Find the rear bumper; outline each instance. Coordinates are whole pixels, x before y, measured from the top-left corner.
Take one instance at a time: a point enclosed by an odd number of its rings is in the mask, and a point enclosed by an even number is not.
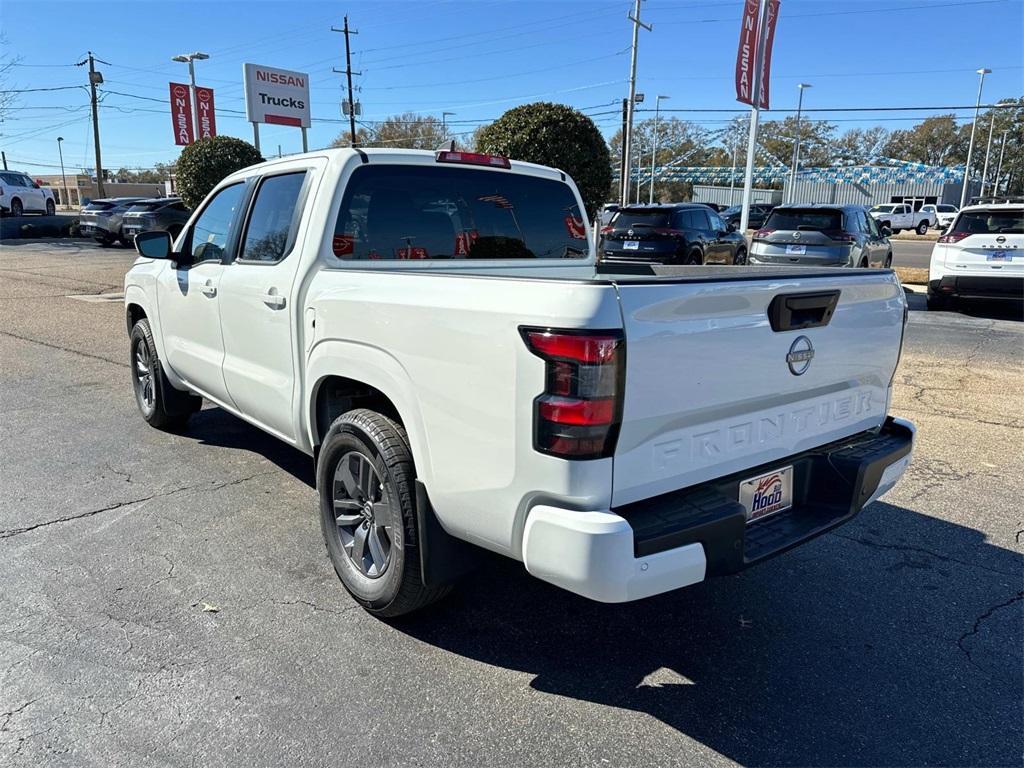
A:
[[[945,275],[941,279],[929,281],[928,289],[930,294],[969,299],[977,298],[984,299],[999,299],[1024,301],[1024,277],[1004,276],[993,276]]]
[[[860,510],[892,488],[910,465],[915,429],[910,422],[890,417],[879,431],[859,435],[731,476],[608,511],[579,512],[545,505],[534,507],[527,518],[523,547],[524,562],[530,574],[583,596],[603,602],[623,602],[643,598],[699,582],[710,576],[735,573],[814,538],[853,518]],[[775,468],[793,465],[793,506],[788,510],[748,525],[743,507],[737,502],[739,482]]]

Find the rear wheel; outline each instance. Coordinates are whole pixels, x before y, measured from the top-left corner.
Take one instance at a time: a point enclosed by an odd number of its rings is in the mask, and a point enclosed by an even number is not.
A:
[[[18,199],[14,199],[11,203],[11,212],[12,216],[18,217],[23,215],[24,211],[22,202]]]
[[[132,383],[138,407],[145,421],[155,428],[170,431],[180,430],[185,425],[192,413],[198,411],[202,404],[202,399],[174,388],[163,373],[148,320],[144,318],[135,323],[130,336],[130,365]]]
[[[451,590],[449,586],[427,587],[422,583],[417,542],[417,519],[414,498],[415,469],[404,428],[392,419],[371,410],[357,409],[343,414],[332,425],[324,439],[317,467],[317,487],[319,491],[322,533],[335,571],[350,594],[369,612],[381,617],[396,617],[419,609],[441,598]]]
[[[921,221],[917,226],[915,230],[918,235],[925,235],[928,230],[928,221]]]
[[[734,265],[746,265],[748,262],[747,251],[743,248],[738,249],[734,258]]]
[[[702,265],[704,260],[703,253],[698,249],[693,249],[688,253],[686,264],[689,265]]]
[[[45,211],[47,216],[51,216],[55,215],[55,204],[53,200],[47,199],[45,206]]]

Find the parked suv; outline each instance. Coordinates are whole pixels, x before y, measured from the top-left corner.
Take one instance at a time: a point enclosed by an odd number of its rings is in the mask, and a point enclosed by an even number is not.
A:
[[[927,294],[928,310],[948,309],[959,298],[1003,299],[1024,301],[1024,199],[1014,199],[1021,201],[971,205],[962,209],[949,229],[936,243],[931,256]]]
[[[179,198],[154,198],[139,201],[131,205],[123,216],[122,223],[122,237],[127,242],[132,242],[138,233],[145,231],[167,231],[174,239],[180,233],[188,219],[191,212]]]
[[[26,174],[15,171],[0,171],[0,212],[18,217],[29,212],[54,215],[56,209],[54,197],[52,190],[41,187]]]
[[[760,228],[764,223],[768,216],[775,206],[772,204],[756,203],[749,206],[748,227],[754,229]],[[726,223],[732,225],[738,229],[741,220],[742,210],[742,206],[738,205],[733,205],[721,212],[722,217]]]
[[[892,246],[875,221],[862,206],[835,206],[819,204],[793,206],[780,206],[773,210],[762,228],[755,233],[751,245],[750,264],[791,264],[813,266],[857,267],[881,266],[889,269],[892,262]]]
[[[82,235],[92,237],[103,246],[108,246],[117,241],[127,245],[122,232],[122,221],[124,215],[132,205],[143,199],[136,197],[124,197],[93,200],[81,209],[79,220],[79,230]]]
[[[608,226],[601,229],[598,258],[602,262],[637,262],[671,264],[746,264],[747,256],[745,238],[722,220],[716,212],[699,203],[694,204],[648,205],[627,207],[619,211]]]

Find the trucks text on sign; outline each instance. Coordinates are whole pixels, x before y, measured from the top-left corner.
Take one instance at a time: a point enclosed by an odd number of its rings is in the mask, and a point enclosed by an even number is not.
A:
[[[243,75],[246,98],[246,110],[247,118],[250,122],[286,125],[305,128],[310,126],[310,116],[309,79],[307,74],[247,63],[243,65]]]

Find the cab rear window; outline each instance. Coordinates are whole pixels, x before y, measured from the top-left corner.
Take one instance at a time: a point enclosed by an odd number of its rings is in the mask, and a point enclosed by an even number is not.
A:
[[[640,228],[666,228],[670,226],[671,210],[652,210],[638,211],[622,210],[612,219],[611,226],[616,230],[626,230]]]
[[[560,258],[583,258],[589,253],[583,214],[569,185],[558,181],[499,171],[452,167],[368,165],[356,169],[346,189],[336,223],[332,245],[335,256],[345,260],[499,259]]]
[[[973,234],[1024,234],[1024,210],[1000,211],[966,211],[961,214],[955,223],[952,231]]]
[[[776,209],[769,216],[765,223],[765,228],[783,230],[841,231],[843,227],[843,219],[841,211],[836,210],[810,209],[803,210],[795,209],[788,209],[784,210]]]

